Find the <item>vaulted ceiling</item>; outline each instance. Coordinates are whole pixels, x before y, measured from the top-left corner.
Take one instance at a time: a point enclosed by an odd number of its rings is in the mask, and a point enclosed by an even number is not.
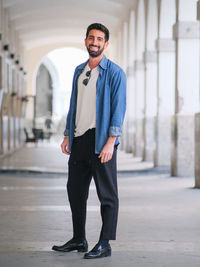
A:
[[[59,42],[72,43],[82,43],[85,32],[88,25],[94,22],[99,22],[105,24],[109,29],[113,36],[118,32],[121,27],[123,21],[127,20],[130,8],[135,8],[136,0],[3,0],[3,7],[8,10],[9,18],[17,31],[20,39],[25,48],[28,49],[39,46]]]

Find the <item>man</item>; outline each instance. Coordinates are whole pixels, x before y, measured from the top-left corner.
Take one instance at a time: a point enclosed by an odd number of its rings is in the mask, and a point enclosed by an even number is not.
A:
[[[89,54],[89,60],[76,68],[74,75],[72,92],[69,110],[64,134],[65,136],[61,146],[63,153],[70,154],[69,163],[69,170],[67,187],[68,195],[72,213],[73,229],[73,238],[61,246],[53,246],[53,250],[65,252],[76,250],[79,252],[88,252],[88,244],[86,240],[85,226],[86,218],[86,207],[90,182],[93,176],[101,206],[102,227],[99,240],[93,249],[89,252],[84,254],[84,258],[88,259],[105,257],[111,255],[111,248],[108,240],[116,240],[116,232],[118,212],[118,197],[116,167],[116,160],[117,146],[119,143],[118,138],[121,134],[121,129],[124,118],[126,106],[126,77],[122,69],[104,56],[103,51],[108,47],[109,31],[104,25],[97,23],[93,23],[87,28],[85,44]]]

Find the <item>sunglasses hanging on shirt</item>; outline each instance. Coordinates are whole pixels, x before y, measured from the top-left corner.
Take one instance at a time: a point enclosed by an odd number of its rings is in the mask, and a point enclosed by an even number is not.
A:
[[[87,70],[86,75],[88,78],[85,78],[83,81],[83,83],[86,87],[88,83],[91,76],[91,71],[92,70],[88,71]]]

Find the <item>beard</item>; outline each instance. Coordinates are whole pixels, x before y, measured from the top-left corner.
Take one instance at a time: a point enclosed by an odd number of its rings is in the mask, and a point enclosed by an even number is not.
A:
[[[87,50],[90,56],[94,58],[100,56],[104,50],[104,46],[101,50],[99,46],[89,45],[89,47],[87,47]],[[91,47],[96,47],[100,50],[97,51],[94,51],[89,48]]]

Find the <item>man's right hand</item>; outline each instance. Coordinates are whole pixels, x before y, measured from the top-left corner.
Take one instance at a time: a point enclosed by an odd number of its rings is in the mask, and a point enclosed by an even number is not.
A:
[[[69,136],[65,136],[67,137],[64,137],[64,139],[61,145],[62,152],[65,154],[70,155],[69,148]]]

